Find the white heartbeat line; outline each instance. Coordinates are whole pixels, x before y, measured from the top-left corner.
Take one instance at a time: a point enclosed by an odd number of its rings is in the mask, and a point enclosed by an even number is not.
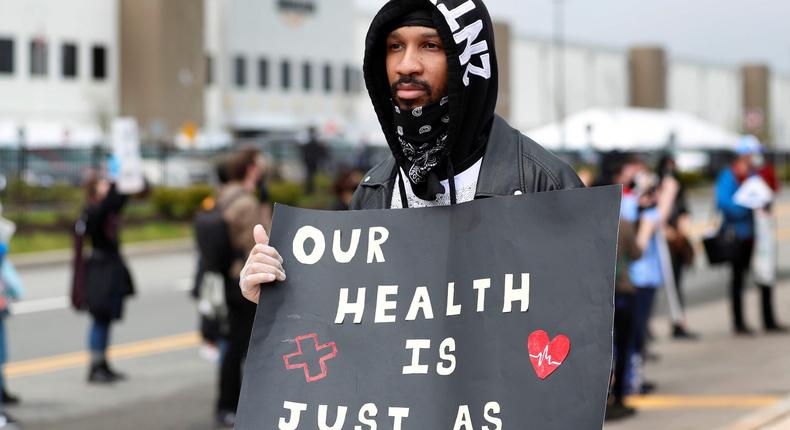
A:
[[[543,363],[544,358],[548,364],[555,366],[562,364],[562,361],[558,362],[553,361],[551,356],[548,351],[549,346],[547,345],[544,350],[540,353],[536,355],[529,354],[530,357],[538,359],[538,366],[541,366]]]

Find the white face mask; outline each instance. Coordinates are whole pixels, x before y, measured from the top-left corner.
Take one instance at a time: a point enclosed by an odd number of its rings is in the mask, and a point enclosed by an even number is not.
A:
[[[752,156],[752,163],[753,167],[758,168],[762,168],[765,163],[765,159],[763,155],[761,154],[756,154]]]

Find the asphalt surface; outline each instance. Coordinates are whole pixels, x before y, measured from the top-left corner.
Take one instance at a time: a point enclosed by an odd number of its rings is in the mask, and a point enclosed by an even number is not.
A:
[[[124,321],[112,327],[112,343],[125,348],[114,362],[118,368],[129,375],[129,380],[111,387],[97,387],[86,384],[85,357],[78,354],[86,348],[88,317],[68,309],[67,295],[70,273],[69,265],[61,262],[25,266],[20,272],[27,291],[23,302],[16,304],[15,314],[7,320],[9,362],[6,366],[7,387],[22,398],[22,404],[7,409],[30,429],[212,429],[217,366],[198,354],[198,341],[190,339],[197,326],[196,307],[188,295],[195,264],[194,253],[190,250],[170,250],[164,253],[155,252],[131,257],[129,261],[138,289],[138,296],[128,301]],[[723,305],[727,279],[727,269],[705,267],[700,257],[697,267],[688,272],[685,287],[691,325],[698,321],[700,330],[717,333],[709,339],[721,342],[729,325],[725,308],[717,311],[717,320],[709,323],[710,317],[691,316],[699,309]],[[692,199],[692,208],[698,220],[704,219],[710,211],[709,196],[701,195]],[[781,243],[780,262],[782,274],[790,275],[790,241],[784,239]],[[715,382],[697,379],[693,382],[704,392],[716,391],[716,387],[732,390]],[[707,343],[708,335],[703,331],[704,338],[695,348],[721,353],[723,347]],[[666,370],[662,375],[682,385],[684,369]],[[640,423],[645,428],[652,428],[650,419],[661,421],[662,417],[648,412]],[[772,388],[771,395],[790,393],[790,386]],[[780,229],[790,227],[790,212],[780,220]],[[790,307],[778,311],[790,323]],[[790,203],[790,195],[784,194],[782,204]],[[756,307],[750,304],[749,313],[756,315]],[[714,361],[715,357],[703,355],[701,359]],[[703,415],[694,422],[706,422]],[[759,338],[753,346],[762,347]],[[665,348],[658,343],[658,352]],[[709,309],[704,315],[714,315]],[[670,355],[676,353],[667,346]]]

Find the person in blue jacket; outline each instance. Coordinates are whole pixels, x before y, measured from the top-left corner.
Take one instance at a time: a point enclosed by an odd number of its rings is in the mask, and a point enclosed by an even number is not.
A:
[[[749,144],[741,143],[736,148],[736,158],[719,174],[716,184],[716,203],[723,216],[721,228],[726,234],[734,238],[733,255],[730,262],[732,271],[730,286],[730,298],[734,332],[738,335],[749,335],[754,332],[746,325],[743,317],[742,304],[744,285],[751,259],[754,241],[754,223],[752,210],[734,203],[734,196],[741,184],[752,174],[751,161],[753,150]]]

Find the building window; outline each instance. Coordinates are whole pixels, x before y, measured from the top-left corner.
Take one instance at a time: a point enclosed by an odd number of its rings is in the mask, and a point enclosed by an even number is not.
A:
[[[62,68],[62,76],[65,78],[76,78],[78,74],[78,50],[77,45],[69,43],[63,43],[61,52]]]
[[[208,86],[212,85],[214,80],[213,61],[212,57],[208,53],[205,56],[205,85]]]
[[[0,74],[14,74],[14,43],[12,39],[0,39]]]
[[[343,90],[345,94],[351,94],[353,90],[354,70],[351,66],[344,66],[343,86]]]
[[[47,44],[43,39],[37,38],[30,42],[30,74],[33,76],[47,76],[47,52],[48,54]]]
[[[237,56],[234,60],[234,67],[235,83],[237,87],[242,88],[246,86],[246,59],[242,56]]]
[[[353,89],[352,87],[354,94],[358,94],[362,92],[364,79],[362,71],[358,69],[354,69]]]
[[[107,77],[107,51],[106,47],[99,45],[94,45],[92,49],[92,75],[95,80],[105,80]]]
[[[260,88],[264,89],[269,87],[269,64],[268,60],[264,58],[260,58],[258,61],[258,84]]]
[[[310,91],[312,88],[312,68],[310,63],[306,62],[302,66],[303,88],[306,91]]]
[[[281,64],[281,85],[284,90],[287,90],[291,88],[291,65],[289,61],[285,60]]]
[[[328,93],[332,91],[333,87],[332,83],[333,79],[332,74],[332,68],[330,64],[325,64],[323,68],[323,78],[324,90]]]

